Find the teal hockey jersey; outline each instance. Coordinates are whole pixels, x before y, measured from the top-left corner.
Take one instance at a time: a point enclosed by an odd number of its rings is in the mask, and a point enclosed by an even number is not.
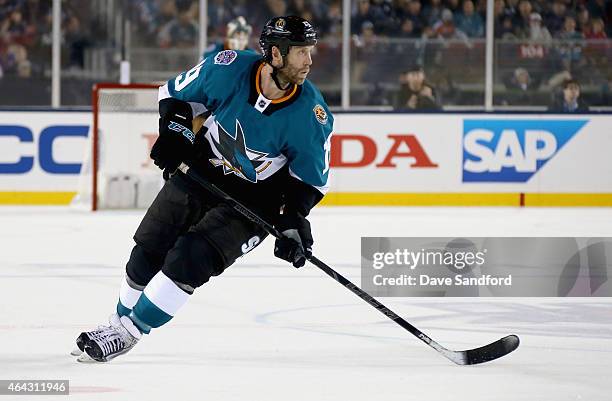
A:
[[[205,129],[198,135],[202,151],[195,168],[210,180],[234,196],[248,204],[264,203],[277,204],[287,173],[325,194],[328,190],[329,176],[330,139],[333,127],[333,118],[322,96],[315,86],[307,80],[301,85],[294,85],[283,99],[271,100],[264,97],[259,86],[260,73],[263,66],[261,55],[248,51],[225,50],[206,58],[190,70],[179,75],[160,88],[159,100],[170,97],[189,102],[194,116],[211,112],[204,125]]]

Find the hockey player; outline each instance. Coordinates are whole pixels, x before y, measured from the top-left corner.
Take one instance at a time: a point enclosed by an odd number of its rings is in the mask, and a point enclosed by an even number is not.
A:
[[[252,32],[252,27],[248,24],[243,16],[240,16],[228,22],[226,29],[226,37],[223,42],[213,43],[206,48],[202,58],[203,59],[224,50],[245,50],[254,51],[248,47],[249,39]]]
[[[146,213],[134,236],[136,242],[126,267],[126,275],[121,284],[116,313],[111,316],[109,325],[78,335],[77,344],[82,353],[80,360],[89,358],[104,362],[128,351],[146,334],[168,322],[186,302],[194,290],[221,273],[238,258],[255,248],[267,235],[265,231],[207,192],[176,168],[183,160],[202,176],[247,206],[271,221],[286,237],[275,242],[274,254],[298,267],[302,267],[314,244],[307,214],[321,200],[328,188],[330,137],[334,121],[319,91],[306,79],[312,63],[311,53],[317,41],[316,31],[309,22],[299,17],[275,17],[267,22],[260,36],[263,57],[253,52],[226,50],[204,60],[190,70],[168,81],[159,91],[159,136],[151,151],[152,160],[170,177]],[[194,125],[202,115],[210,115],[196,136]]]

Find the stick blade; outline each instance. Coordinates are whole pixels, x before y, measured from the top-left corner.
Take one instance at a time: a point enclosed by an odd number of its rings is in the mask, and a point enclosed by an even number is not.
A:
[[[478,348],[461,351],[450,351],[445,349],[442,353],[450,360],[459,365],[475,365],[491,361],[503,357],[518,348],[520,341],[518,336],[514,335],[509,335],[492,343]]]
[[[465,355],[464,361],[463,365],[473,365],[488,362],[502,357],[512,352],[517,349],[520,343],[519,337],[513,334],[502,338],[490,344],[474,349],[462,351]]]

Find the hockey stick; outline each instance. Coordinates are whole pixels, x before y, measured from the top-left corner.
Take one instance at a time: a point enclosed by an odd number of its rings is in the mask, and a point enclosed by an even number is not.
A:
[[[519,345],[519,338],[515,335],[509,335],[487,345],[478,348],[460,351],[455,351],[447,349],[426,335],[417,328],[396,314],[353,283],[314,256],[307,257],[310,262],[386,316],[447,358],[458,365],[472,365],[487,362],[502,357],[515,350]],[[213,184],[208,182],[183,162],[178,169],[210,192],[223,200],[233,208],[251,221],[259,225],[271,235],[278,239],[282,238],[283,234],[272,225],[230,196]]]

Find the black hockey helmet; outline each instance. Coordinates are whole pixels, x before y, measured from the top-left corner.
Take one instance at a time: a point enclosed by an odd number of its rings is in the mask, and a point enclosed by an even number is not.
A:
[[[303,46],[316,45],[317,41],[317,33],[313,26],[307,20],[297,16],[284,16],[282,17],[275,17],[269,20],[265,25],[260,36],[259,42],[265,61],[271,62],[272,58],[272,46],[277,46],[283,58],[288,54],[290,46]]]

